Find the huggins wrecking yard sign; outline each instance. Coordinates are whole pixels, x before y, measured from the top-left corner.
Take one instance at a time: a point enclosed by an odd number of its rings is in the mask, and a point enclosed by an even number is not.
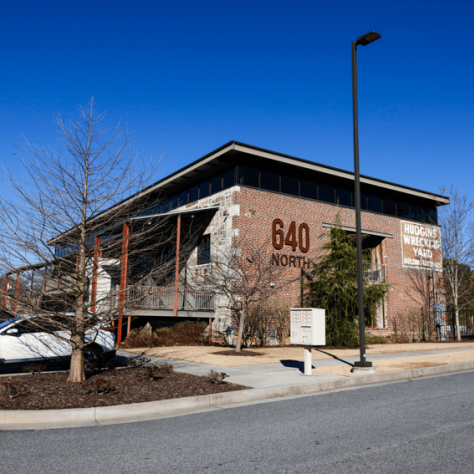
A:
[[[419,224],[411,222],[401,221],[401,238],[403,267],[422,268],[429,269],[434,268],[438,271],[442,271],[441,240],[440,231],[439,227]]]

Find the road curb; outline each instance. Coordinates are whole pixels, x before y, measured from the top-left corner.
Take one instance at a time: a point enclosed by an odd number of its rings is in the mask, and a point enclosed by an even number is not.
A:
[[[192,413],[238,403],[242,403],[289,396],[309,394],[344,388],[429,376],[434,376],[470,370],[474,370],[474,361],[455,364],[353,377],[328,381],[324,381],[297,385],[245,390],[207,395],[116,406],[89,408],[54,410],[0,410],[0,431],[13,430],[28,430],[85,427],[124,423],[151,420],[167,416]]]

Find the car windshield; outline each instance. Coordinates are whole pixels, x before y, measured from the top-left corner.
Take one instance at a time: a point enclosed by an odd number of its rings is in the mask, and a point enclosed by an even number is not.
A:
[[[0,323],[0,330],[11,324],[13,322],[18,320],[18,318],[14,318],[16,319],[13,319]]]

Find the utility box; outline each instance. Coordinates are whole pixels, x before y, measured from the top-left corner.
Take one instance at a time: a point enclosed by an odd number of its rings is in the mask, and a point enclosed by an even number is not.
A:
[[[435,303],[434,306],[435,326],[445,326],[446,324],[445,309],[445,304],[443,303]]]
[[[326,345],[325,320],[325,309],[313,308],[291,308],[291,344],[295,344],[307,346],[322,346]]]

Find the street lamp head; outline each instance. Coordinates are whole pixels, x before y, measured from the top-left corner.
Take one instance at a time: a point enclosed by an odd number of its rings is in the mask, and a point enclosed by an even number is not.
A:
[[[363,35],[356,40],[356,45],[360,45],[365,46],[381,38],[381,35],[376,32],[377,31],[373,31]]]

